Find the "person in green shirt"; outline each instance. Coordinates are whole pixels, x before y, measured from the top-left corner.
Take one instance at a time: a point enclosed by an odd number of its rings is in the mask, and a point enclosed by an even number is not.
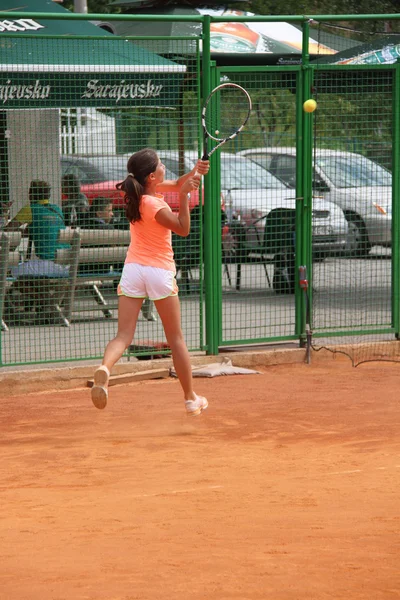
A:
[[[28,259],[11,269],[11,273],[16,280],[9,289],[6,306],[14,322],[18,320],[14,317],[22,317],[23,313],[38,323],[58,323],[64,325],[70,325],[60,311],[60,307],[67,285],[68,267],[57,264],[55,260],[59,249],[70,248],[69,244],[63,244],[58,241],[60,230],[65,229],[63,214],[59,206],[50,202],[51,186],[45,181],[36,180],[31,182],[29,190],[30,211],[31,219],[28,229],[29,239],[33,247]],[[16,316],[15,311],[16,297],[23,308]],[[29,214],[27,210],[25,215]]]
[[[61,208],[57,205],[50,202],[51,187],[46,181],[32,181],[30,185],[29,196],[32,219],[29,229],[29,234],[33,242],[35,253],[38,258],[45,260],[55,260],[57,249],[69,248],[69,244],[63,244],[58,241],[60,229],[65,229],[64,217]]]

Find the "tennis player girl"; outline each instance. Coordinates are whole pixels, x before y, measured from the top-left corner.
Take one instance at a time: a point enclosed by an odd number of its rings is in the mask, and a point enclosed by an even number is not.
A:
[[[102,409],[106,407],[108,396],[108,383],[111,369],[132,342],[140,310],[144,299],[148,297],[153,300],[163,325],[167,341],[171,349],[174,366],[182,388],[185,402],[186,410],[189,415],[199,415],[208,405],[206,398],[199,396],[194,392],[190,358],[183,336],[180,319],[180,306],[175,276],[176,272],[172,247],[172,231],[181,236],[187,236],[190,231],[190,218],[188,193],[199,188],[200,176],[208,173],[209,161],[198,160],[193,170],[175,181],[164,181],[165,168],[154,149],[145,148],[132,155],[127,164],[128,174],[125,180],[116,186],[125,193],[126,207],[126,216],[130,223],[130,243],[118,290],[119,299],[118,312],[118,329],[116,337],[110,341],[106,347],[102,364],[95,372],[92,390],[92,401],[97,408]],[[178,191],[180,205],[178,214],[173,213],[161,194],[161,192]]]

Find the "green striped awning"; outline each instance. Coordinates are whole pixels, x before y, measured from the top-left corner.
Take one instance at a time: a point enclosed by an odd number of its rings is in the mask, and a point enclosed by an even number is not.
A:
[[[121,39],[89,22],[57,19],[57,14],[69,13],[51,0],[2,0],[0,15],[0,105],[4,108],[26,108],[78,106],[94,106],[101,107],[146,105],[163,106],[171,105],[171,98],[178,98],[177,89],[181,82],[185,67],[137,45],[132,42]],[[54,18],[28,17],[14,16],[15,10],[22,11],[54,14]]]

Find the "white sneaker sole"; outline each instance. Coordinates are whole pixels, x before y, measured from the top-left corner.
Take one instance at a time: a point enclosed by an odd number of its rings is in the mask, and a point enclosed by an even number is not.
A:
[[[110,375],[108,368],[103,365],[97,369],[94,375],[94,384],[91,391],[91,395],[92,401],[95,407],[99,409],[103,409],[106,407],[108,398],[108,392],[107,388]]]
[[[208,403],[207,399],[204,398],[205,402],[202,406],[193,411],[188,411],[187,409],[187,415],[190,416],[196,416],[200,415],[203,410],[207,409],[208,405]]]
[[[103,409],[106,407],[108,398],[108,393],[107,389],[101,386],[93,386],[91,390],[91,395],[92,401],[94,405],[97,409]]]

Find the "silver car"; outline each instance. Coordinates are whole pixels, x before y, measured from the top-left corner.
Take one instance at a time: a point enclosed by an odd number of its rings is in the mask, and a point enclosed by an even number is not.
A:
[[[392,177],[390,172],[373,161],[357,153],[325,149],[314,150],[315,159],[313,169],[313,192],[341,207],[349,224],[349,251],[354,256],[366,256],[373,245],[389,246],[391,242],[392,214]],[[294,188],[296,184],[296,149],[292,147],[266,147],[240,151],[240,155],[253,161],[258,165],[269,170],[282,181]]]
[[[290,188],[266,169],[258,165],[246,158],[237,154],[221,153],[221,189],[228,222],[241,222],[245,226],[248,243],[254,247],[263,243],[267,216],[272,212],[280,211],[286,220],[290,219],[294,222],[294,213],[296,205],[295,195]],[[347,244],[348,226],[342,210],[335,204],[322,198],[315,197],[313,201],[312,224],[312,231],[313,253],[315,257],[322,257],[339,252],[345,249]],[[177,151],[159,151],[158,155],[167,168],[176,173],[179,171],[179,157]],[[185,152],[185,170],[191,169],[197,159],[197,153],[193,152]],[[279,236],[279,227],[275,234]]]

